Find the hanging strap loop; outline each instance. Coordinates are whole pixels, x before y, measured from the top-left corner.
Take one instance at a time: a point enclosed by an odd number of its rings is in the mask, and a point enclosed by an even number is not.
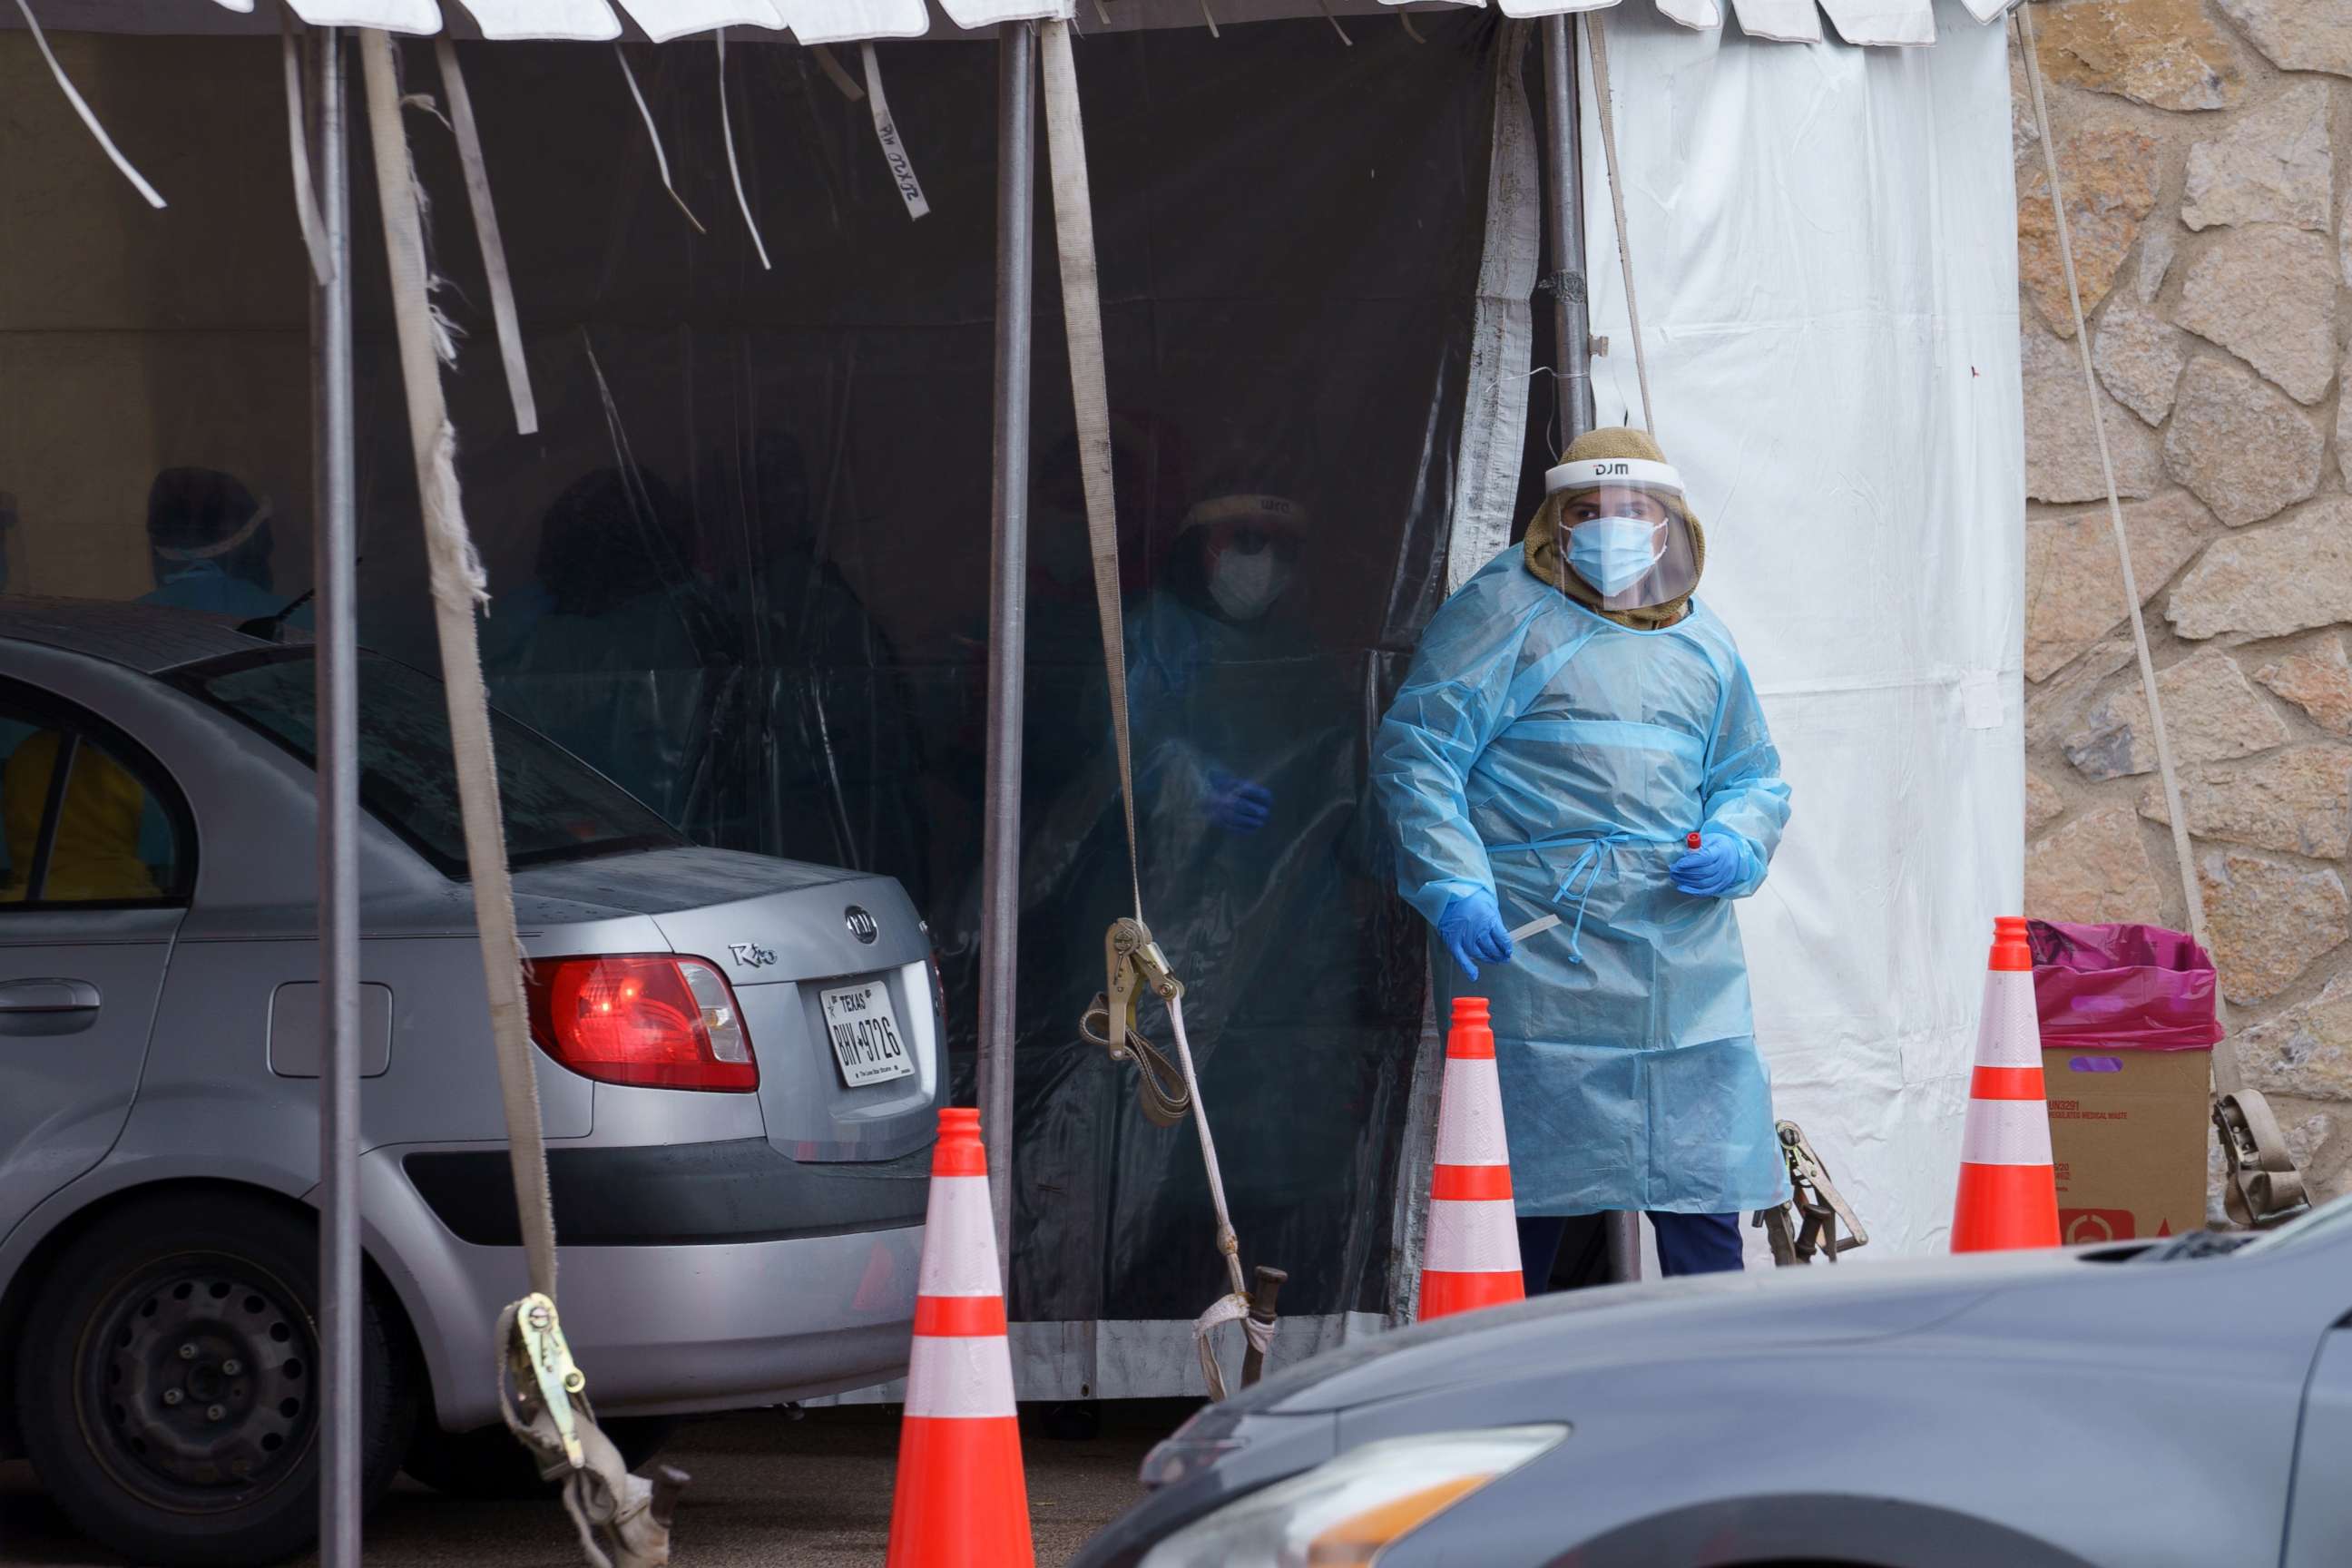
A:
[[[868,100],[877,137],[895,185],[912,221],[926,216],[930,210],[887,100],[877,54],[871,41],[860,44],[865,80],[864,95]]]
[[[526,363],[511,279],[490,190],[480,138],[454,43],[445,36],[435,39],[436,57],[448,100],[450,126],[456,141],[488,282],[494,324],[518,435],[536,435],[538,426],[534,397]]]
[[[152,207],[160,210],[166,206],[165,200],[121,151],[63,69],[27,0],[16,0],[17,7],[43,58],[63,95],[108,159]]]
[[[679,195],[675,187],[659,132],[622,45],[616,41],[614,47],[628,89],[647,132],[659,179],[672,200],[698,234],[708,234],[705,226]]]
[[[743,186],[727,100],[727,77],[725,27],[715,28],[719,87],[717,97],[722,125],[722,136],[732,188],[762,269],[772,269],[758,225]]]

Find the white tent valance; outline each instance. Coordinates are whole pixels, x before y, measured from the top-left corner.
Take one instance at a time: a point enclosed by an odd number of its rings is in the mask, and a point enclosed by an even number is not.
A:
[[[453,33],[495,39],[607,40],[635,35],[660,42],[724,27],[790,34],[806,45],[988,30],[1005,21],[1073,17],[1073,0],[938,0],[947,28],[926,0],[466,0],[445,19],[439,0],[289,0],[294,12],[310,26],[371,27],[414,35]],[[1633,0],[1695,31],[1720,29],[1728,16],[1750,37],[1793,43],[1836,41],[1855,47],[1921,47],[1936,40],[1933,0]],[[1339,0],[1311,5],[1294,0],[1083,0],[1075,12],[1080,28],[1241,22],[1282,16],[1363,15],[1391,7],[1391,0]],[[203,0],[53,0],[36,8],[45,25],[58,28],[152,32],[205,31]],[[1518,18],[1607,9],[1622,0],[1492,0],[1505,16]],[[1981,23],[2004,16],[2011,0],[1964,0],[1969,14]],[[254,12],[255,0],[214,0],[218,8],[243,17]],[[1431,9],[1424,0],[1395,0],[1396,8]]]

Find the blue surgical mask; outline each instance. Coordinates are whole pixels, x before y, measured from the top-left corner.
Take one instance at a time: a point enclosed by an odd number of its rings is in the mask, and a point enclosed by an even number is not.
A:
[[[1570,533],[1570,563],[1579,575],[1605,596],[1615,595],[1633,586],[1653,569],[1664,552],[1658,527],[1646,520],[1612,516],[1575,524]]]

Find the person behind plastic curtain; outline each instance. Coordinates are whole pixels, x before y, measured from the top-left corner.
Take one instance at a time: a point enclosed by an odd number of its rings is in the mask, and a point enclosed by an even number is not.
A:
[[[1353,1298],[1340,1279],[1305,1279],[1306,1226],[1341,1224],[1348,1199],[1331,1173],[1345,1171],[1360,1130],[1343,1108],[1368,1092],[1361,1041],[1362,933],[1347,911],[1370,905],[1371,858],[1357,786],[1363,752],[1353,742],[1351,665],[1318,646],[1309,612],[1318,568],[1309,475],[1238,453],[1220,459],[1202,496],[1183,511],[1148,592],[1128,610],[1126,656],[1145,913],[1191,988],[1184,1001],[1189,1038],[1222,1149],[1249,1149],[1223,1162],[1226,1192],[1251,1257],[1277,1257],[1300,1278],[1301,1299],[1335,1311]],[[1106,1260],[1104,1294],[1119,1316],[1172,1317],[1223,1277],[1222,1262],[1205,1242],[1206,1183],[1192,1139],[1146,1127],[1130,1111],[1116,1139],[1114,1244]],[[1124,850],[1097,865],[1070,952],[1099,954],[1107,915],[1128,903]],[[1117,835],[1116,780],[1073,784],[1073,800],[1097,801]],[[1331,1115],[1297,1116],[1303,1097],[1317,1095]],[[1055,811],[1040,831],[1057,836],[1076,816]]]
[[[1581,436],[1546,477],[1546,497],[1519,547],[1496,556],[1438,609],[1375,743],[1374,786],[1397,842],[1401,893],[1433,927],[1442,1018],[1453,995],[1473,986],[1491,1001],[1522,1249],[1530,1293],[1546,1289],[1570,1217],[1628,1209],[1649,1213],[1666,1275],[1738,1269],[1740,1215],[1788,1197],[1765,1067],[1755,1047],[1745,960],[1731,901],[1759,888],[1790,815],[1790,794],[1750,678],[1727,626],[1693,596],[1705,563],[1705,537],[1676,473],[1647,434],[1613,426]],[[1507,932],[1549,913],[1561,923],[1515,943]]]
[[[139,597],[139,603],[246,618],[276,615],[285,604],[274,583],[271,508],[267,500],[257,500],[242,482],[226,472],[200,468],[173,468],[157,474],[148,497],[147,529],[155,588]]]

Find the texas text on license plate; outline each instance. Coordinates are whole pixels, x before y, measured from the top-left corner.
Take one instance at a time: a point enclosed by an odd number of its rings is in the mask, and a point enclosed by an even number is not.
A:
[[[832,1046],[846,1084],[852,1088],[912,1075],[915,1068],[905,1047],[885,982],[877,981],[822,993],[821,1005]]]

